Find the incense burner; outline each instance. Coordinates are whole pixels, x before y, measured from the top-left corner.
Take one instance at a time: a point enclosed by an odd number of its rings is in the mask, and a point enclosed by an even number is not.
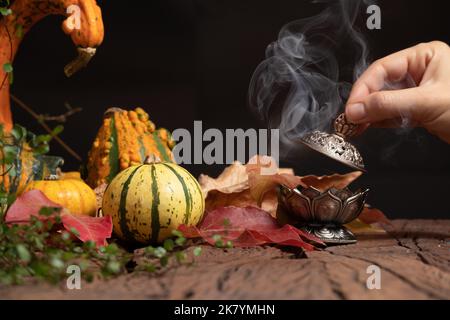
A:
[[[300,140],[300,142],[308,147],[342,163],[354,169],[365,172],[365,168],[363,159],[356,147],[346,140],[358,134],[361,130],[361,126],[351,123],[346,120],[345,114],[340,114],[336,119],[334,123],[334,133],[328,133],[316,130],[303,136]]]
[[[306,188],[299,186],[293,189],[280,184],[279,201],[282,210],[288,214],[302,229],[314,235],[327,244],[346,244],[355,243],[356,239],[352,232],[344,227],[343,225],[357,218],[363,210],[367,194],[369,190],[368,189],[352,192],[348,188],[342,189],[331,188],[323,192],[311,187]]]
[[[342,244],[355,243],[356,239],[352,232],[346,229],[343,225],[357,218],[360,214],[364,207],[368,189],[352,192],[348,188],[342,189],[331,188],[322,192],[312,187],[305,188],[300,186],[293,189],[280,185],[279,200],[280,209],[288,215],[306,231],[316,236],[327,244]],[[307,134],[300,139],[301,143],[312,149],[344,164],[353,169],[366,172],[363,159],[356,147],[346,140],[358,134],[364,129],[359,125],[348,122],[344,114],[340,114],[334,122],[334,133],[328,133],[317,130]]]

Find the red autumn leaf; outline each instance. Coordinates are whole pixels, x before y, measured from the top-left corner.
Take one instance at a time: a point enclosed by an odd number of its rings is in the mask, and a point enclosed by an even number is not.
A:
[[[39,212],[42,207],[61,208],[60,205],[53,202],[46,197],[41,191],[37,190],[31,190],[24,193],[15,200],[13,204],[9,208],[5,217],[5,222],[8,223],[21,224],[28,223],[32,215],[33,216],[39,216]],[[41,216],[39,217],[43,219],[48,217]]]
[[[79,233],[75,235],[83,242],[91,241],[95,242],[99,246],[103,246],[107,245],[106,239],[111,238],[112,228],[112,223],[111,216],[97,217],[74,215],[64,212],[66,213],[61,214],[61,218],[63,225],[65,229],[71,231],[73,227]]]
[[[95,242],[99,246],[106,244],[106,239],[111,237],[113,225],[110,216],[104,217],[77,216],[72,214],[66,209],[48,199],[40,190],[31,190],[18,197],[8,210],[5,219],[5,223],[20,224],[24,224],[29,223],[31,216],[39,216],[40,219],[50,219],[51,217],[38,215],[41,208],[46,207],[62,208],[60,215],[62,222],[62,227],[69,231],[73,228],[77,230],[78,234],[76,235],[81,241],[85,242],[90,240]]]
[[[282,228],[273,217],[267,212],[256,207],[237,207],[231,206],[216,209],[208,213],[199,225],[190,227],[183,225],[178,228],[188,238],[202,238],[211,245],[215,245],[218,234],[223,242],[232,241],[233,245],[237,247],[244,247],[261,245],[266,244],[274,244],[298,247],[308,250],[314,249],[313,245],[305,241],[306,240],[318,244],[323,244],[319,239],[290,225],[284,225]]]

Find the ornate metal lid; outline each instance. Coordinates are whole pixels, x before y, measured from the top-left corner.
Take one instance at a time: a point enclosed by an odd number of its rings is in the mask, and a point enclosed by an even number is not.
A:
[[[345,140],[359,133],[360,126],[350,123],[346,119],[345,114],[340,114],[335,121],[334,125],[335,133],[332,134],[319,131],[314,131],[306,135],[300,139],[301,142],[310,148],[338,161],[350,167],[360,171],[366,172],[362,157],[357,149],[350,143]]]

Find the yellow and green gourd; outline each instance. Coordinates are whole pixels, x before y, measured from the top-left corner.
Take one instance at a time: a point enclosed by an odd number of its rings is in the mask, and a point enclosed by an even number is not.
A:
[[[102,207],[103,215],[111,215],[115,234],[125,241],[145,244],[158,243],[171,236],[173,230],[177,229],[180,224],[195,225],[202,219],[205,205],[204,196],[196,179],[185,169],[173,163],[165,162],[155,162],[130,167],[118,174],[109,185],[104,193]]]
[[[129,111],[118,108],[110,108],[105,113],[102,125],[94,141],[88,156],[87,169],[87,183],[94,188],[104,183],[109,183],[121,171],[131,166],[141,164],[150,156],[155,156],[167,162],[173,162],[173,155],[171,151],[175,144],[171,137],[170,132],[163,128],[156,129],[154,123],[150,120],[148,114],[141,108],[137,108]]]

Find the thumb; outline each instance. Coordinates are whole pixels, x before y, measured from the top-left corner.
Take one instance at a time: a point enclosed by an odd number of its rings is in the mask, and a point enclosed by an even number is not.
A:
[[[381,91],[372,93],[365,97],[363,101],[350,104],[346,106],[346,116],[349,121],[355,123],[371,123],[398,118],[409,118],[421,123],[421,107],[424,106],[424,102],[425,98],[420,89],[421,88],[411,88],[399,90]]]

